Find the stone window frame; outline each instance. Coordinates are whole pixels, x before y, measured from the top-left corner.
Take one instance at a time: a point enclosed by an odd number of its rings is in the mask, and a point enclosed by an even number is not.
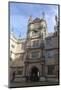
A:
[[[16,74],[18,75],[22,75],[23,74],[23,70],[17,70]]]
[[[48,45],[52,46],[52,38],[50,36],[47,40],[46,38],[46,45]]]
[[[30,54],[30,58],[35,59],[40,58],[40,51],[32,51]],[[35,56],[34,57],[32,56],[32,52]],[[37,55],[35,55],[35,54],[36,54]]]
[[[14,48],[15,48],[15,45],[12,44],[11,47]]]
[[[50,75],[56,75],[54,73],[55,65],[47,65],[48,71],[47,69],[47,74]]]
[[[40,45],[40,40],[38,39],[36,40],[31,41],[31,46],[34,47],[39,47]]]
[[[47,51],[46,50],[46,54],[47,58],[51,58],[54,57],[54,50],[50,51],[51,50]],[[53,51],[53,55],[52,53]]]

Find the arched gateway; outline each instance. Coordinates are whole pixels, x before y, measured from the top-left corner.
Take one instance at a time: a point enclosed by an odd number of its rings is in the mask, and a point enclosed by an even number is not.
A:
[[[32,67],[30,74],[30,80],[33,81],[39,81],[39,71],[37,67]]]

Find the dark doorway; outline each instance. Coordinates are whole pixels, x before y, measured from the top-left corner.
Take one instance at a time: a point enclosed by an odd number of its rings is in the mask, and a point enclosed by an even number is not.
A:
[[[39,81],[39,72],[38,68],[34,67],[31,69],[31,71],[30,80],[33,81]]]

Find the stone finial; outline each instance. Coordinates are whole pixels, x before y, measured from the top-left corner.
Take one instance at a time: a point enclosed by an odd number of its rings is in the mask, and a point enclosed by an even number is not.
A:
[[[21,37],[21,31],[19,34],[19,40]]]
[[[32,16],[30,16],[28,22],[28,23],[32,22]]]
[[[11,31],[11,35],[15,36],[14,35],[14,28],[12,27]]]
[[[45,13],[43,11],[42,13],[42,17],[44,20],[45,16]]]
[[[56,15],[55,18],[56,23],[58,19]]]

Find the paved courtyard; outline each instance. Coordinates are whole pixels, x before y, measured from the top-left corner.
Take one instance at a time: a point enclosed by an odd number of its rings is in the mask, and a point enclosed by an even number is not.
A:
[[[42,81],[40,82],[12,82],[10,85],[11,88],[20,87],[24,87],[29,86],[27,87],[32,86],[42,86],[55,85],[59,85],[59,83],[58,82],[46,81]]]

